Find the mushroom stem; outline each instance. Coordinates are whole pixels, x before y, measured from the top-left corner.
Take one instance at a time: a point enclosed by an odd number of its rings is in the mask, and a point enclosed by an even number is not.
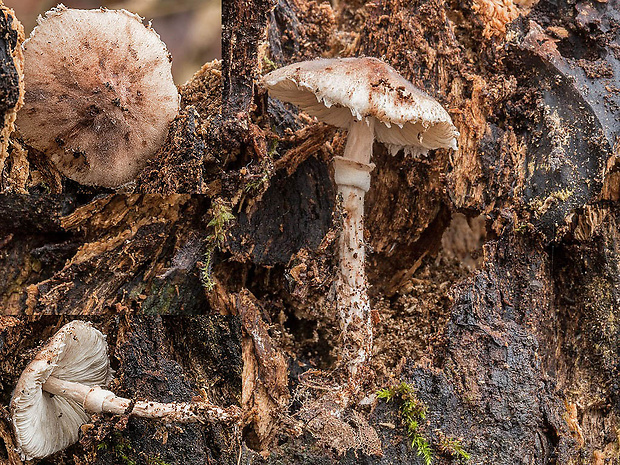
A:
[[[51,394],[60,396],[70,399],[83,406],[86,411],[93,413],[99,413],[104,412],[116,414],[126,414],[149,418],[161,418],[169,421],[186,423],[206,421],[215,422],[228,422],[237,420],[239,416],[238,409],[231,407],[227,409],[220,408],[205,400],[198,402],[164,403],[145,401],[136,401],[116,396],[113,392],[103,389],[98,386],[88,386],[83,384],[62,380],[51,375],[42,386],[43,390]]]
[[[359,120],[354,120],[349,127],[347,141],[343,157],[361,163],[366,164],[370,163],[372,153],[374,138],[374,124],[375,118],[370,117]]]
[[[363,212],[365,191],[356,187],[348,185],[340,185],[337,189],[342,196],[345,215],[343,228],[339,241],[340,269],[337,287],[338,298],[337,305],[341,320],[344,343],[344,353],[348,366],[349,371],[352,376],[356,374],[358,366],[367,360],[371,352],[373,332],[370,316],[370,307],[367,292],[367,283],[364,266],[365,252],[363,237]]]
[[[340,316],[344,343],[344,355],[349,372],[352,377],[356,375],[358,367],[368,359],[371,353],[373,341],[373,333],[365,270],[365,251],[363,233],[364,197],[370,186],[370,172],[375,166],[369,163],[371,155],[374,136],[374,118],[370,118],[354,122],[350,126],[347,143],[343,157],[334,157],[335,181],[342,196],[344,212],[343,228],[339,240],[339,270],[337,286],[337,305]]]

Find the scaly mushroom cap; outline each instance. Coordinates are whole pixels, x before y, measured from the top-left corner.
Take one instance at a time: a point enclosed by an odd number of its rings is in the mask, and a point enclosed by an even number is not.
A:
[[[90,417],[84,410],[83,406],[71,400],[44,392],[41,387],[51,375],[62,380],[81,383],[90,386],[103,386],[109,382],[113,373],[109,364],[105,336],[86,322],[77,320],[64,325],[45,345],[23,372],[16,386],[10,405],[12,419],[18,446],[24,459],[45,457],[65,448],[78,440],[80,426],[88,421]]]
[[[434,99],[414,86],[390,66],[375,57],[322,59],[297,63],[278,69],[264,76],[264,82],[271,96],[297,105],[311,115],[331,125],[347,129],[353,121],[373,116],[379,124],[375,124],[375,135],[378,141],[385,143],[394,152],[401,148],[418,147],[424,150],[440,148],[457,148],[456,139],[459,134],[445,109]]]
[[[179,95],[172,79],[170,54],[156,32],[142,24],[142,18],[125,10],[76,10],[60,5],[38,19],[38,25],[24,44],[25,58],[25,105],[18,114],[17,125],[31,146],[48,154],[63,174],[81,184],[115,187],[133,179],[163,143],[170,123],[179,111]]]

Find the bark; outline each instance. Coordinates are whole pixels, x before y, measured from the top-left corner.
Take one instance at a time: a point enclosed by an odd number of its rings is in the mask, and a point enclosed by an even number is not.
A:
[[[23,74],[23,57],[21,46],[24,40],[24,30],[12,9],[5,7],[0,1],[0,31],[2,31],[2,38],[0,42],[0,85],[0,114],[2,114],[2,123],[0,131],[0,186],[18,184],[23,180],[23,175],[15,170],[12,165],[17,160],[24,158],[21,148],[17,145],[10,143],[10,136],[14,129],[16,114],[23,104],[24,91]],[[7,177],[3,175],[6,166]],[[7,167],[7,158],[9,162]]]
[[[12,220],[0,226],[3,237],[1,306],[5,314],[61,313],[66,314],[115,314],[117,306],[138,309],[144,313],[207,313],[209,308],[200,279],[199,263],[206,248],[209,199],[184,195],[163,196],[117,195],[76,197],[75,196],[5,196],[0,203],[1,216]]]

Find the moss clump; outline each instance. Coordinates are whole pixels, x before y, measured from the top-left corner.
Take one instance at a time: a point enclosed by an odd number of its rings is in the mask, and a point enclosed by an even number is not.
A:
[[[463,449],[460,438],[458,439],[444,435],[441,431],[437,430],[438,444],[438,449],[444,454],[452,457],[464,462],[470,461],[471,456],[468,452]]]
[[[213,216],[207,226],[212,229],[212,233],[206,238],[207,246],[200,269],[200,278],[203,285],[207,292],[213,291],[214,283],[211,277],[212,264],[214,252],[223,247],[230,224],[235,218],[229,206],[222,202],[216,202],[212,208]]]
[[[402,382],[398,385],[393,387],[382,389],[377,393],[378,398],[390,402],[396,400],[399,405],[399,413],[406,430],[408,438],[411,442],[412,448],[417,451],[417,454],[422,457],[426,465],[431,465],[433,457],[433,451],[427,438],[420,433],[420,423],[425,420],[428,409],[426,405],[416,396],[414,388],[407,383]],[[437,441],[436,442],[437,450],[441,453],[463,462],[470,461],[471,455],[462,447],[461,440],[444,435],[440,430],[436,430]]]
[[[426,419],[427,407],[415,394],[414,388],[407,383],[401,382],[398,386],[382,389],[377,393],[378,399],[383,399],[388,403],[392,401],[397,400],[399,404],[399,412],[403,423],[412,446],[423,459],[426,465],[432,464],[432,451],[429,442],[420,432],[420,422]]]
[[[148,465],[170,465],[170,464],[159,457],[151,457],[147,459],[147,461]]]
[[[101,442],[97,447],[97,451],[110,451],[117,458],[117,463],[125,465],[137,465],[137,462],[130,457],[133,450],[130,442],[118,432],[114,432],[109,442]]]

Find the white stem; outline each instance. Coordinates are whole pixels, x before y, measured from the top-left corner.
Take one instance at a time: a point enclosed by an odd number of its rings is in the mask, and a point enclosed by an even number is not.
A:
[[[176,422],[196,422],[205,421],[216,422],[221,421],[225,422],[238,420],[238,409],[231,407],[227,409],[220,408],[206,400],[198,402],[163,403],[144,401],[136,401],[116,396],[113,392],[103,389],[98,386],[89,386],[78,383],[63,380],[50,376],[41,388],[48,393],[68,398],[83,406],[86,411],[92,413],[104,412],[118,414],[126,414],[149,418],[160,418]]]
[[[370,186],[370,172],[374,167],[370,162],[374,137],[374,117],[359,121],[354,121],[350,127],[344,157],[334,157],[335,180],[343,200],[344,215],[343,228],[339,240],[339,257],[340,267],[337,285],[337,305],[341,320],[344,344],[344,355],[351,377],[356,376],[358,367],[370,357],[373,341],[373,333],[365,270],[365,251],[363,233],[364,197]]]
[[[343,157],[364,164],[369,164],[371,158],[374,139],[374,123],[375,119],[372,116],[358,121],[354,120],[351,124],[348,131],[347,141]]]
[[[371,351],[373,334],[369,301],[367,291],[367,281],[364,267],[365,259],[365,250],[363,238],[363,215],[365,191],[354,186],[342,185],[337,188],[342,197],[345,214],[343,229],[340,235],[339,244],[340,272],[337,286],[338,306],[342,326],[345,350],[345,355],[351,375],[355,375],[358,367],[368,359]]]

